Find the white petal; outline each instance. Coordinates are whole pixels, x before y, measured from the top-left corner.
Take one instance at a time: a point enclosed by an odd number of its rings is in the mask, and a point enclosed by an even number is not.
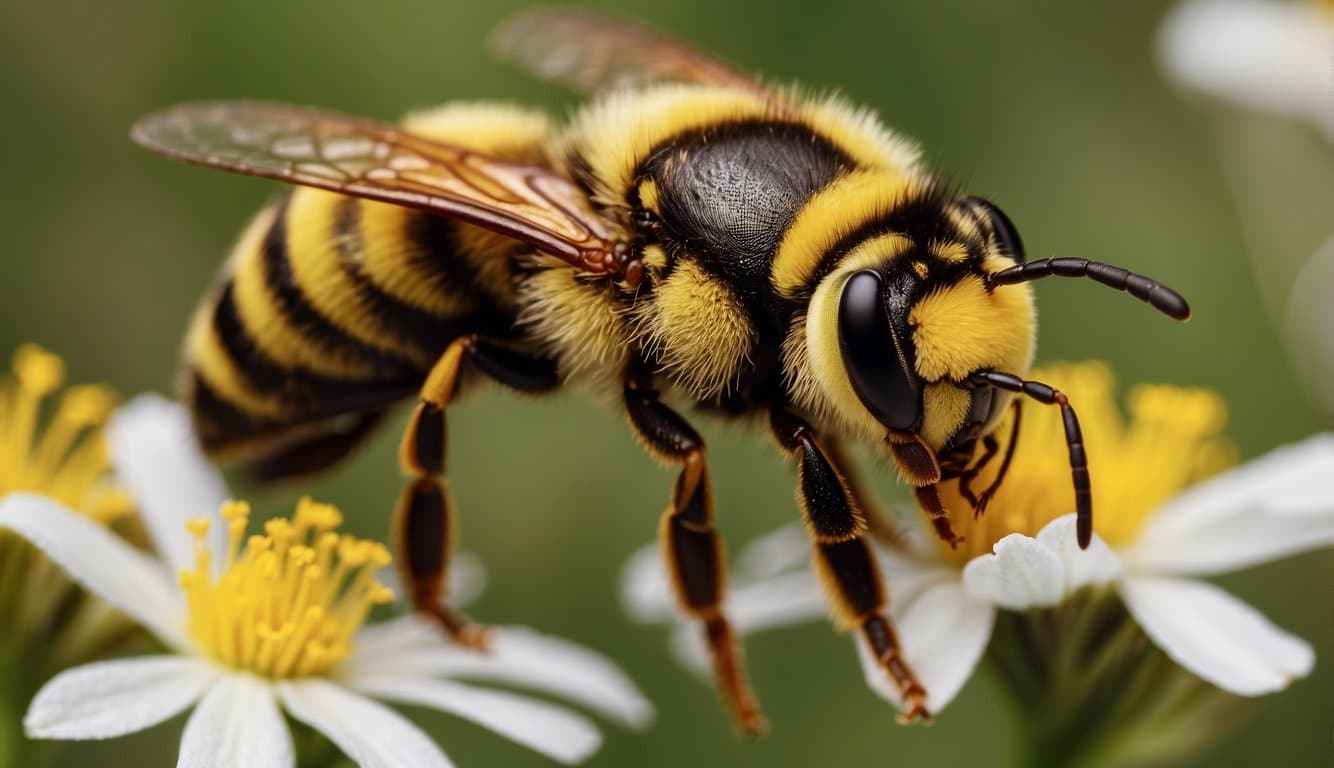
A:
[[[279,710],[270,683],[247,674],[239,673],[226,675],[215,683],[190,717],[183,734],[177,768],[232,768],[238,766],[249,768],[288,768],[296,763],[291,735]]]
[[[812,621],[827,621],[829,617],[828,604],[822,588],[812,571],[808,569],[774,576],[733,589],[726,598],[725,610],[735,630],[744,635]],[[681,665],[701,676],[711,674],[711,659],[702,624],[682,617],[676,623],[670,642],[673,654]]]
[[[828,618],[829,612],[823,590],[812,570],[781,574],[765,580],[738,587],[727,596],[725,607],[734,626],[741,633],[748,634],[769,629]]]
[[[412,612],[389,620],[369,624],[356,634],[351,656],[344,664],[344,668],[349,669],[397,662],[402,657],[419,651],[443,649],[464,654],[465,650],[449,643],[438,626]]]
[[[1323,123],[1334,139],[1334,115],[1328,99],[1329,43],[1334,27],[1321,17],[1315,3],[1283,3],[1260,0],[1195,0],[1178,6],[1164,24],[1159,43],[1164,68],[1176,79],[1196,89],[1254,108]]]
[[[1291,286],[1284,321],[1284,329],[1291,347],[1301,350],[1300,354],[1288,356],[1309,394],[1323,407],[1328,423],[1334,422],[1334,346],[1334,303],[1328,300],[1329,286],[1334,285],[1334,237],[1330,237],[1300,269]]]
[[[677,663],[707,682],[712,679],[712,662],[708,645],[702,629],[698,622],[682,619],[674,625],[668,643],[670,650]]]
[[[134,549],[105,528],[65,508],[53,500],[37,495],[14,493],[0,501],[0,528],[12,530],[38,547],[76,582],[146,627],[164,642],[176,648],[187,648],[189,643],[184,632],[186,609],[183,597],[160,563]]]
[[[114,414],[107,428],[107,438],[113,465],[120,481],[135,500],[141,517],[156,549],[174,573],[191,568],[194,561],[192,540],[185,528],[185,522],[192,517],[215,518],[221,505],[228,497],[228,491],[220,473],[204,456],[198,445],[188,414],[184,408],[158,395],[146,394],[137,397]],[[209,532],[217,563],[221,562],[226,533],[222,525],[214,524]]]
[[[952,565],[943,565],[934,544],[923,547],[909,541],[908,548],[891,549],[877,546],[876,551],[884,582],[889,588],[891,604],[903,606],[915,601],[919,595],[941,581],[959,581],[959,569]]]
[[[1242,568],[1300,552],[1334,545],[1334,493],[1329,492],[1334,472],[1334,434],[1324,433],[1278,449],[1183,492],[1148,519],[1135,542],[1120,554],[1129,569],[1145,572],[1206,575]]]
[[[74,740],[105,739],[139,731],[171,718],[196,702],[222,673],[217,667],[196,659],[173,656],[158,656],[94,663],[65,671],[48,682],[35,696],[24,719],[25,730],[31,738],[69,739]]]
[[[1293,680],[1308,675],[1314,664],[1314,652],[1306,642],[1277,627],[1255,609],[1212,584],[1190,579],[1136,577],[1124,579],[1120,591],[1130,612],[1152,640],[1179,664],[1205,680],[1229,692],[1244,696],[1256,696],[1281,690]]]
[[[414,615],[380,625],[369,649],[361,640],[371,629],[359,633],[353,657],[346,663],[341,673],[349,681],[399,672],[501,682],[562,697],[630,727],[643,728],[655,717],[652,705],[631,680],[614,662],[600,653],[571,642],[522,627],[496,627],[490,652],[480,653],[442,642],[439,632]]]
[[[987,645],[994,625],[995,611],[990,604],[969,598],[959,581],[935,583],[901,612],[895,610],[895,619],[906,659],[927,692],[927,709],[937,714],[952,701],[970,677]],[[857,636],[858,653],[868,685],[876,692],[902,709],[905,705],[892,679],[876,661],[860,632]]]
[[[1077,522],[1075,514],[1068,514],[1050,522],[1038,533],[1037,540],[1052,551],[1061,562],[1064,575],[1063,594],[1067,596],[1084,587],[1107,584],[1118,578],[1122,570],[1120,562],[1100,537],[1094,534],[1087,549],[1080,549],[1077,540]]]
[[[485,589],[488,579],[487,569],[481,559],[471,552],[459,552],[452,556],[449,564],[448,593],[444,598],[452,607],[463,607],[475,601]],[[380,569],[376,574],[376,579],[398,596],[408,595],[407,591],[402,584],[398,569],[392,566]]]
[[[356,690],[382,699],[432,708],[461,717],[489,729],[506,738],[566,764],[581,763],[601,746],[601,735],[593,723],[581,716],[557,706],[512,694],[475,688],[456,683],[414,676],[388,674],[363,677],[350,683]]]
[[[386,707],[323,679],[312,678],[300,681],[278,683],[278,691],[284,708],[296,718],[324,734],[362,768],[448,768],[453,765],[428,736],[409,721]]]
[[[627,614],[637,621],[644,623],[663,623],[677,618],[677,608],[671,586],[668,581],[665,566],[661,558],[659,546],[655,543],[642,547],[632,554],[622,569],[620,579],[622,605]]]
[[[784,572],[809,566],[811,552],[811,543],[808,533],[798,524],[793,523],[782,527],[749,541],[736,558],[733,573],[735,579],[747,583],[777,575]]]
[[[1024,610],[1036,607],[1049,607],[1057,604],[1064,598],[1064,568],[1060,559],[1047,547],[1030,537],[1015,533],[1003,538],[993,546],[994,554],[986,554],[973,558],[963,569],[963,582],[965,591],[970,598],[1013,610]]]

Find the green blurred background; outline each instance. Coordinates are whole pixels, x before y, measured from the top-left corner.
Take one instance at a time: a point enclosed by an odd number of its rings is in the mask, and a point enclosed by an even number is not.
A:
[[[878,110],[887,123],[922,141],[938,168],[1000,204],[1019,225],[1031,256],[1076,255],[1147,271],[1187,294],[1197,314],[1181,327],[1112,292],[1067,282],[1040,284],[1041,360],[1106,358],[1125,382],[1161,381],[1212,386],[1232,404],[1231,432],[1247,458],[1318,429],[1324,417],[1302,397],[1256,291],[1239,217],[1218,164],[1214,129],[1220,110],[1185,98],[1166,83],[1154,63],[1154,36],[1168,3],[1021,1],[999,3],[682,1],[614,4],[751,70],[841,92]],[[370,4],[343,0],[97,3],[92,0],[12,0],[0,8],[0,175],[0,222],[5,236],[0,284],[0,355],[31,339],[67,356],[73,379],[107,381],[124,393],[170,389],[183,325],[241,224],[275,189],[267,183],[175,166],[132,146],[125,133],[135,117],[182,99],[247,98],[320,105],[389,120],[410,108],[456,99],[508,99],[566,112],[574,100],[486,59],[482,41],[489,27],[518,3],[415,2]],[[933,728],[898,728],[888,706],[865,689],[849,642],[821,624],[755,637],[748,658],[774,732],[756,745],[736,740],[713,692],[676,666],[666,650],[664,631],[631,625],[618,606],[617,575],[626,555],[650,539],[673,478],[640,453],[618,416],[577,395],[525,402],[492,390],[451,412],[451,472],[462,513],[464,546],[487,560],[492,582],[472,614],[492,623],[524,623],[601,648],[621,662],[660,706],[660,720],[646,736],[608,729],[608,743],[592,765],[680,766],[939,765],[968,761],[1013,764],[1007,714],[993,680],[980,673]],[[1226,577],[1221,583],[1318,647],[1317,672],[1267,700],[1198,765],[1329,764],[1333,558],[1325,552]],[[764,438],[706,424],[722,526],[733,545],[795,518],[791,475]],[[354,460],[304,490],[343,506],[357,532],[382,538],[398,481],[390,429]],[[460,766],[540,766],[552,764],[466,723],[415,712]],[[183,719],[115,744],[71,746],[68,764],[170,764]],[[293,490],[252,493],[264,512],[288,510]],[[1314,249],[1324,219],[1273,247]],[[877,479],[885,495],[900,498],[887,469]],[[1275,129],[1314,142],[1302,128]]]

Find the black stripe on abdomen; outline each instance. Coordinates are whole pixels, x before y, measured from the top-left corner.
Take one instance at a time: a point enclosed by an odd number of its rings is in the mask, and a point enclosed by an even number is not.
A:
[[[351,336],[312,307],[294,276],[289,258],[286,220],[288,199],[284,199],[275,212],[274,219],[261,247],[264,281],[276,309],[284,318],[289,327],[306,336],[324,349],[335,350],[355,358],[364,365],[381,372],[386,379],[404,375],[419,369],[412,361],[397,356],[386,350],[369,345]]]
[[[373,315],[381,332],[393,334],[418,350],[419,358],[431,362],[460,331],[460,324],[457,318],[444,317],[408,304],[376,285],[367,273],[362,261],[366,246],[361,229],[361,199],[345,196],[335,204],[329,231],[338,250],[340,267],[356,287],[356,303],[363,311]],[[432,255],[442,263],[454,258],[451,254],[440,252]],[[445,220],[430,216],[443,224]]]

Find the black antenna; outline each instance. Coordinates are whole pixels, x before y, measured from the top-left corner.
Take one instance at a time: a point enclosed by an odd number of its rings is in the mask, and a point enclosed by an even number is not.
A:
[[[1065,394],[1046,384],[1023,379],[1013,374],[991,371],[979,371],[969,376],[968,382],[975,387],[986,386],[1025,395],[1043,404],[1059,405],[1061,410],[1075,494],[1077,521],[1077,540],[1080,549],[1086,549],[1090,543],[1093,530],[1091,486],[1087,458],[1077,417]]]
[[[1180,294],[1147,277],[1116,266],[1080,258],[1060,257],[1039,260],[1010,267],[986,276],[985,282],[989,290],[999,285],[1008,285],[1036,280],[1050,276],[1081,278],[1087,277],[1102,284],[1127,293],[1147,303],[1167,315],[1181,321],[1189,319],[1191,312],[1188,303]]]

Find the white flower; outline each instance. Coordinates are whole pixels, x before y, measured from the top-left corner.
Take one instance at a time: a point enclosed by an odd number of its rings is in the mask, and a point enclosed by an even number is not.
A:
[[[1334,142],[1334,8],[1313,3],[1275,2],[1264,0],[1195,0],[1176,6],[1162,27],[1159,43],[1162,65],[1175,79],[1195,89],[1256,109],[1317,123]]]
[[[1270,0],[1192,0],[1175,7],[1163,24],[1159,38],[1160,61],[1167,74],[1178,83],[1244,109],[1222,112],[1215,124],[1219,161],[1241,216],[1240,225],[1252,260],[1254,283],[1275,327],[1281,332],[1289,359],[1306,391],[1328,416],[1334,417],[1334,316],[1327,294],[1334,268],[1334,245],[1329,212],[1334,206],[1330,150],[1334,143],[1334,4],[1327,0],[1287,3]],[[1308,123],[1321,130],[1325,143],[1303,131]],[[1279,116],[1282,120],[1249,118],[1253,112]]]
[[[265,535],[244,539],[246,506],[223,502],[226,487],[194,448],[184,412],[159,398],[143,397],[119,412],[110,428],[113,453],[126,486],[133,491],[162,560],[137,552],[99,526],[44,497],[15,493],[0,503],[0,525],[32,541],[79,583],[147,627],[173,652],[168,655],[101,662],[71,669],[52,679],[34,698],[23,724],[33,738],[104,739],[143,730],[194,706],[181,740],[179,766],[293,766],[293,743],[279,708],[323,733],[359,765],[392,768],[451,765],[427,734],[375,699],[428,707],[463,717],[564,763],[580,762],[598,748],[601,738],[596,726],[581,715],[547,702],[463,683],[468,679],[497,681],[564,697],[627,726],[641,727],[652,718],[652,707],[615,664],[590,650],[522,628],[497,629],[491,653],[480,654],[446,644],[435,627],[409,616],[359,630],[371,605],[385,599],[387,590],[372,577],[388,558],[381,545],[334,533],[341,518],[333,507],[303,501],[293,519],[269,521]],[[192,519],[188,536],[184,514],[212,513],[222,507],[221,536],[208,538],[202,518]]]
[[[987,646],[998,609],[1016,611],[1057,606],[1083,587],[1112,584],[1147,635],[1181,666],[1218,687],[1238,695],[1254,696],[1277,691],[1310,672],[1315,659],[1311,646],[1270,623],[1260,612],[1198,577],[1239,569],[1334,544],[1334,434],[1322,434],[1283,448],[1182,490],[1199,472],[1210,473],[1228,447],[1214,436],[1221,425],[1221,403],[1206,392],[1160,387],[1141,388],[1131,395],[1135,420],[1127,428],[1116,415],[1109,374],[1102,367],[1085,365],[1040,372],[1037,378],[1054,383],[1079,405],[1093,476],[1098,532],[1087,551],[1076,545],[1074,514],[1060,514],[1074,506],[1057,415],[1028,408],[1011,472],[984,515],[976,520],[952,487],[943,487],[955,530],[966,538],[958,553],[911,534],[878,553],[906,657],[927,689],[931,711],[940,712],[962,688]],[[727,607],[744,633],[826,617],[822,592],[808,565],[810,546],[804,530],[793,524],[751,543],[740,557]],[[643,621],[664,621],[674,613],[656,553],[646,548],[629,561],[624,579],[624,599],[631,614]],[[859,642],[864,671],[873,690],[902,707],[897,689]],[[701,656],[692,634],[679,627],[674,645],[684,660],[698,668]]]

